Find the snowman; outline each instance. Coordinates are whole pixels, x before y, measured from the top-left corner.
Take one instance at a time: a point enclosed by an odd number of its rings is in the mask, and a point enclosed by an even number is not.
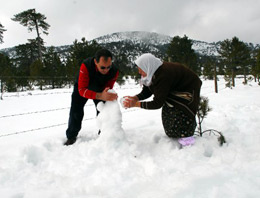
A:
[[[97,106],[98,111],[100,112],[97,117],[97,124],[101,132],[99,139],[102,141],[106,142],[107,144],[116,145],[114,146],[119,145],[126,141],[125,133],[122,127],[122,115],[119,104],[117,100],[112,101],[100,102],[99,102]],[[115,93],[115,91],[113,90],[108,90],[108,92]]]

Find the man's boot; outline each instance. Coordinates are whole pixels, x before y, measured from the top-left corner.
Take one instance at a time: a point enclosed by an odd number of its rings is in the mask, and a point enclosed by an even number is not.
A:
[[[67,139],[67,141],[63,144],[67,146],[74,144],[76,142],[76,138],[69,138],[71,139]]]

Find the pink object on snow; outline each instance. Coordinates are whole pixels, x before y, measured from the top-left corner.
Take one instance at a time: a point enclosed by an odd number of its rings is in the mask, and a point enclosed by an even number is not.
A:
[[[195,143],[195,139],[192,135],[191,137],[179,138],[178,141],[182,146],[186,146],[193,145]]]

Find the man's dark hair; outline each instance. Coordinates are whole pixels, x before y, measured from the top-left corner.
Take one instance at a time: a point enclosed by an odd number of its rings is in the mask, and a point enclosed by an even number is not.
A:
[[[105,49],[100,49],[102,50],[98,50],[95,54],[95,58],[98,63],[100,59],[100,57],[104,57],[105,61],[110,57],[112,61],[112,54],[109,50]]]

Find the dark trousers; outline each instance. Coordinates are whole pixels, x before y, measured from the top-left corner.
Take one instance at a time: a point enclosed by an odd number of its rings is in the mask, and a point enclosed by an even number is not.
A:
[[[76,138],[80,130],[82,125],[82,121],[84,116],[84,107],[88,99],[85,98],[79,95],[78,91],[75,88],[74,90],[71,97],[72,97],[70,112],[69,117],[68,127],[66,131],[66,135],[68,139],[75,138]],[[102,100],[93,100],[96,108],[97,109],[97,108],[97,104]],[[97,114],[98,116],[99,111],[97,110]]]

